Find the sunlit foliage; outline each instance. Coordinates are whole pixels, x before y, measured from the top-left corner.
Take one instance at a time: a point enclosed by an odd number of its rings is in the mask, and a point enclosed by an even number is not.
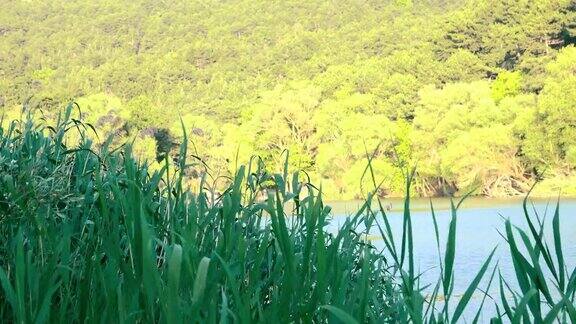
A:
[[[415,194],[444,195],[476,188],[480,195],[509,195],[524,192],[531,181],[542,176],[548,181],[562,181],[576,175],[576,70],[576,10],[572,0],[509,1],[457,0],[334,2],[317,1],[277,2],[114,1],[74,2],[58,0],[29,2],[7,0],[0,12],[0,106],[7,116],[19,115],[20,107],[41,109],[45,118],[51,119],[71,99],[78,103],[86,121],[98,127],[100,141],[115,133],[115,143],[144,140],[148,158],[177,158],[177,146],[183,139],[181,118],[195,159],[210,164],[213,177],[230,176],[235,166],[248,161],[255,153],[272,170],[283,165],[282,152],[290,151],[289,166],[303,170],[314,179],[331,184],[330,199],[362,197],[362,165],[370,154],[387,176],[381,195],[401,195],[402,177],[399,167],[419,165]],[[152,152],[151,140],[156,141],[156,152]]]

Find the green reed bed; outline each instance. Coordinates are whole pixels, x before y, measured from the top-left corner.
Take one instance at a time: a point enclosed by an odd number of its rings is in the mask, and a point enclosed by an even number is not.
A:
[[[23,323],[69,322],[112,323],[228,323],[281,322],[310,323],[455,322],[461,319],[472,295],[498,283],[502,295],[484,297],[482,304],[498,300],[494,322],[562,322],[575,321],[574,297],[576,274],[564,264],[558,210],[553,216],[553,243],[544,241],[542,223],[526,216],[529,231],[523,231],[506,221],[503,232],[516,270],[515,284],[508,283],[500,276],[491,254],[463,296],[453,296],[454,263],[458,204],[454,204],[445,254],[440,255],[441,278],[431,286],[420,281],[414,263],[410,214],[410,199],[406,198],[401,241],[395,242],[383,208],[378,199],[370,195],[357,213],[347,218],[336,235],[329,232],[330,208],[323,204],[319,189],[284,170],[282,174],[268,174],[257,162],[238,169],[227,190],[215,199],[209,190],[202,189],[196,195],[187,190],[184,172],[194,161],[186,161],[186,145],[182,145],[177,163],[167,162],[160,171],[153,171],[133,157],[129,144],[112,150],[111,140],[98,147],[81,134],[94,130],[71,117],[72,110],[70,106],[53,127],[27,120],[9,124],[0,133],[0,321]],[[386,247],[383,251],[371,245],[367,235],[370,228],[378,228]],[[80,142],[68,147],[66,138],[72,131],[82,136]],[[260,195],[264,187],[271,188],[264,200]],[[407,184],[408,191],[412,178],[409,174]],[[368,161],[367,174],[372,170]]]

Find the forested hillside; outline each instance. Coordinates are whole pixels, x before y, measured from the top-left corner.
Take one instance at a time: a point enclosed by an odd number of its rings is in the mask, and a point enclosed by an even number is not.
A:
[[[71,100],[78,102],[83,118],[101,132],[95,141],[105,141],[104,131],[115,135],[116,145],[136,139],[136,152],[152,161],[166,153],[175,156],[182,137],[181,117],[190,142],[191,153],[205,162],[213,179],[232,174],[236,166],[257,154],[271,171],[283,163],[282,151],[289,149],[291,166],[307,172],[325,190],[325,196],[335,199],[361,197],[367,152],[372,156],[377,179],[384,179],[381,195],[403,194],[404,184],[402,169],[417,166],[416,193],[423,195],[446,195],[478,186],[477,194],[500,196],[525,193],[536,178],[545,178],[537,189],[543,194],[576,194],[576,2],[572,0],[514,0],[280,1],[67,1],[3,0],[0,6],[0,106],[9,119],[18,116],[22,106],[51,118]],[[199,176],[205,169],[200,167],[189,176]]]

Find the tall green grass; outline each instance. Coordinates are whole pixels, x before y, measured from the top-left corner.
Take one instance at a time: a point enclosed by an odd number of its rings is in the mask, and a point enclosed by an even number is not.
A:
[[[207,179],[201,179],[200,192],[194,194],[187,189],[183,171],[193,163],[186,160],[186,145],[181,145],[176,164],[167,160],[163,169],[154,172],[133,156],[129,145],[112,149],[110,140],[97,147],[84,135],[94,129],[72,118],[73,106],[69,106],[53,127],[27,120],[11,123],[0,131],[0,317],[2,322],[33,323],[57,322],[124,323],[147,322],[170,323],[265,323],[275,321],[305,323],[380,323],[384,322],[445,323],[461,321],[473,293],[488,290],[486,285],[499,284],[502,297],[485,295],[482,303],[498,299],[493,321],[530,322],[576,321],[574,306],[576,273],[567,269],[562,252],[558,208],[553,219],[553,243],[545,242],[542,221],[532,219],[524,203],[529,231],[523,231],[506,221],[504,232],[516,272],[515,284],[498,277],[492,252],[463,296],[454,296],[454,270],[458,202],[454,203],[445,253],[441,254],[439,230],[435,227],[441,273],[438,283],[423,283],[415,266],[409,197],[405,201],[402,241],[396,242],[384,208],[376,197],[370,195],[356,213],[348,217],[336,234],[326,228],[331,218],[330,208],[323,203],[320,190],[285,169],[281,174],[270,174],[257,162],[239,168],[227,189],[218,197],[206,188]],[[372,227],[381,233],[385,249],[376,249],[366,237]],[[65,138],[71,133],[80,134],[81,141],[71,148]],[[413,174],[408,174],[405,189],[409,191]],[[264,200],[258,195],[271,184]],[[478,321],[482,312],[478,308],[476,317],[467,321]]]

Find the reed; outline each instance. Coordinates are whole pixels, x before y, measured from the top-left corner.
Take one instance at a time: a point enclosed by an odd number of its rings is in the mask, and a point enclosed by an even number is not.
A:
[[[530,216],[526,200],[524,205],[529,231],[524,231],[507,221],[504,232],[516,273],[516,283],[508,283],[498,272],[491,253],[462,296],[456,297],[453,292],[457,213],[460,202],[454,202],[445,254],[441,255],[439,233],[435,226],[441,275],[436,284],[422,283],[415,267],[409,193],[413,173],[407,175],[402,240],[396,243],[382,203],[371,194],[356,213],[347,217],[337,233],[330,233],[331,209],[323,203],[321,190],[285,170],[278,174],[268,173],[258,162],[239,167],[227,190],[216,198],[201,179],[198,194],[187,189],[184,171],[189,165],[186,144],[181,145],[177,163],[166,160],[162,169],[153,171],[133,156],[129,144],[113,150],[110,140],[99,146],[94,145],[86,134],[93,131],[90,126],[72,118],[73,106],[69,106],[53,127],[29,120],[11,123],[0,131],[0,318],[4,322],[30,323],[65,322],[134,323],[138,322],[187,323],[319,322],[368,323],[397,322],[444,323],[460,321],[474,291],[489,289],[479,286],[489,278],[488,285],[499,283],[501,294],[493,322],[576,322],[574,303],[576,272],[566,267],[563,256],[558,206],[553,219],[553,243],[547,242],[543,235],[543,222]],[[385,250],[375,248],[367,238],[369,230],[376,228],[385,244]],[[69,148],[66,139],[70,132],[79,134],[80,142]],[[264,200],[258,194],[271,185],[274,190],[268,190]],[[367,173],[373,170],[369,159]]]

